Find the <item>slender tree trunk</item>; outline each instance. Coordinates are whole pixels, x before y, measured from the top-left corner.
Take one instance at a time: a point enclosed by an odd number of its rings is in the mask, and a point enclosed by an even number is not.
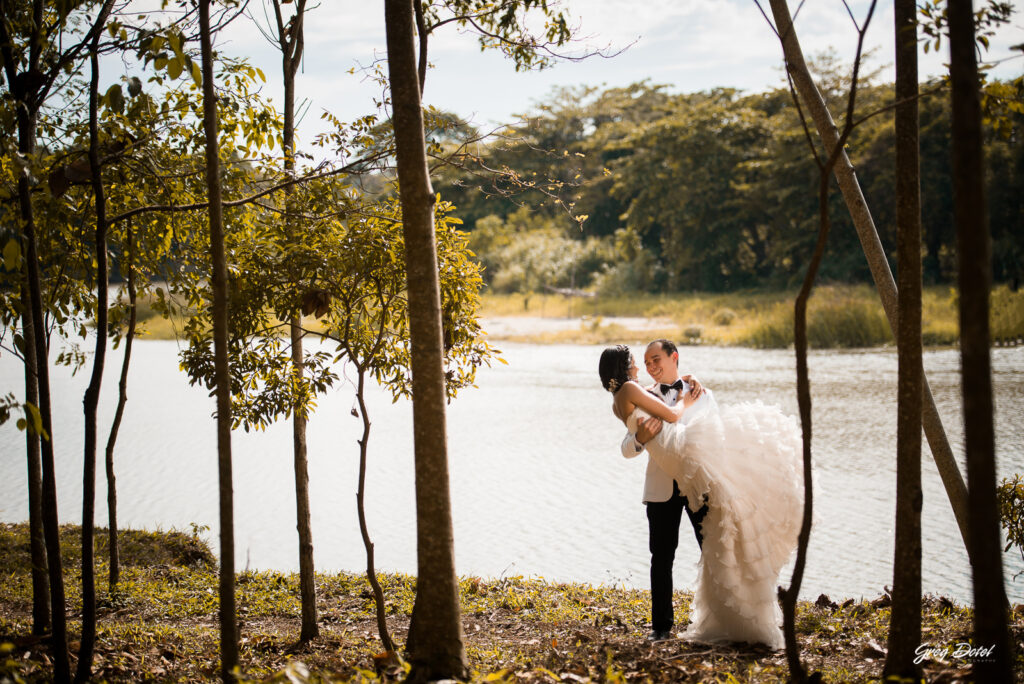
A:
[[[44,327],[38,247],[30,187],[26,171],[21,171],[18,180],[18,194],[23,225],[29,299],[28,305],[31,309],[32,335],[35,347],[37,389],[42,427],[45,434],[40,442],[41,450],[43,508],[43,522],[48,564],[52,632],[51,644],[54,661],[54,679],[59,683],[69,682],[71,677],[67,645],[66,610],[59,536],[59,522],[57,502],[52,415],[46,337]],[[35,94],[19,93],[17,113],[19,132],[19,152],[29,159],[35,154],[35,137],[37,109],[28,104]],[[41,9],[41,2],[35,5]],[[39,8],[36,15],[42,15]]]
[[[98,105],[98,91],[99,71],[98,59],[99,33],[91,45],[91,76],[89,96],[89,120],[90,142],[88,154],[96,216],[95,238],[97,267],[96,272],[96,342],[92,373],[83,401],[85,422],[84,437],[82,521],[81,525],[82,619],[82,630],[75,681],[84,682],[90,679],[96,638],[96,606],[94,540],[97,433],[97,412],[106,352],[108,305],[107,227],[105,199],[99,156]]]
[[[384,650],[389,653],[395,652],[395,647],[387,629],[385,600],[381,586],[376,576],[374,558],[374,546],[369,535],[365,512],[365,484],[368,442],[371,426],[364,398],[365,372],[364,368],[358,368],[357,400],[363,425],[363,433],[359,441],[360,451],[360,459],[357,496],[357,510],[360,530],[367,556],[367,577],[372,589],[376,610],[378,631]]]
[[[853,166],[845,152],[841,150],[834,171],[839,187],[852,219],[892,330],[898,331],[897,311],[898,307],[896,286]],[[787,66],[799,95],[806,105],[829,156],[835,151],[839,135],[830,113],[808,70],[792,21],[786,0],[769,0],[777,29],[780,35]],[[942,480],[966,547],[970,556],[969,531],[967,516],[967,489],[952,452],[926,378],[923,383],[923,426],[936,466]]]
[[[979,84],[975,50],[974,16],[971,0],[950,0],[948,7],[950,34],[950,66],[952,93],[952,132],[951,136],[954,212],[957,235],[962,384],[969,493],[974,601],[974,642],[977,647],[994,649],[989,657],[977,660],[972,670],[978,682],[1012,682],[1012,654],[1009,650],[1007,603],[1004,585],[998,509],[996,499],[996,468],[990,357],[989,296],[991,285],[991,247],[985,191]]]
[[[126,227],[127,257],[127,288],[129,299],[129,320],[125,338],[125,347],[118,387],[118,402],[105,449],[105,464],[107,487],[109,567],[109,589],[112,594],[116,591],[120,571],[117,514],[117,494],[114,458],[115,447],[127,400],[127,380],[137,322],[137,297],[135,277],[135,250],[131,225]]]
[[[846,122],[826,160],[822,161],[814,144],[797,93],[793,92],[794,101],[813,156],[819,169],[819,230],[816,244],[794,307],[794,342],[797,367],[797,395],[802,428],[804,502],[803,515],[791,585],[782,594],[783,629],[788,665],[792,682],[820,681],[820,673],[808,675],[801,661],[795,633],[796,604],[801,586],[813,520],[812,417],[812,401],[807,360],[807,304],[823,258],[831,226],[829,210],[830,182],[840,155],[853,129],[853,122],[864,38],[877,2],[872,0],[864,24],[858,27],[858,40],[850,88],[847,98]]]
[[[41,456],[43,483],[43,521],[47,553],[50,595],[52,635],[51,642],[54,660],[54,677],[57,682],[70,682],[70,667],[67,649],[65,598],[60,547],[52,421],[47,354],[43,324],[42,304],[38,252],[28,179],[22,174],[18,183],[27,249],[30,302],[35,345],[39,409],[45,437],[41,441]],[[33,145],[27,150],[23,147],[20,151],[28,156],[32,151]]]
[[[301,622],[300,641],[305,642],[317,638],[319,634],[317,616],[315,572],[309,496],[309,484],[306,431],[307,419],[304,411],[294,410],[293,415],[293,446],[295,481],[297,524],[299,540],[300,591],[301,597]],[[298,381],[302,379],[303,347],[301,325],[301,317],[297,317],[290,322],[292,346],[292,361]]]
[[[410,677],[413,681],[465,677],[467,670],[460,618],[458,586],[455,567],[446,437],[446,402],[438,266],[434,228],[434,197],[427,166],[415,40],[413,0],[385,0],[385,11],[389,75],[402,210],[409,305],[413,407],[418,568],[417,589],[407,645],[412,666]]]
[[[29,520],[33,591],[33,635],[45,634],[50,628],[50,606],[47,570],[46,542],[43,526],[43,500],[42,467],[40,449],[40,438],[34,429],[25,429],[28,478]],[[35,406],[39,405],[34,336],[27,287],[22,287],[23,312],[22,321],[23,348],[25,367],[25,377],[26,403]]]
[[[292,414],[293,444],[300,579],[301,609],[301,624],[300,641],[307,642],[319,636],[317,617],[315,573],[309,497],[309,485],[307,447],[307,412],[295,406]],[[293,22],[286,26],[283,20],[279,0],[274,0],[275,15],[277,19],[279,46],[282,52],[282,70],[284,85],[284,105],[283,138],[285,173],[292,178],[295,170],[294,148],[295,126],[295,78],[303,53],[305,0],[297,0]],[[289,321],[293,371],[297,384],[302,384],[304,357],[302,323],[302,317],[299,313]],[[285,235],[290,239],[298,239],[292,199],[293,187],[285,187]]]
[[[784,592],[782,598],[783,628],[787,659],[791,680],[798,683],[806,681],[808,676],[800,658],[795,632],[796,606],[802,582],[813,519],[812,418],[812,404],[807,357],[808,346],[807,329],[807,305],[824,253],[830,228],[830,218],[828,212],[830,169],[825,168],[820,171],[819,194],[819,232],[815,249],[802,285],[794,304],[794,343],[797,372],[797,397],[802,430],[802,441],[804,502],[802,522],[798,538],[797,552],[790,586]]]
[[[66,610],[60,547],[50,386],[48,367],[47,340],[44,323],[39,253],[28,169],[21,169],[18,175],[17,188],[24,240],[28,299],[25,305],[30,311],[31,335],[35,356],[35,379],[40,417],[44,434],[40,443],[40,458],[42,474],[42,517],[46,549],[52,630],[51,641],[54,662],[53,679],[60,683],[69,682],[71,676],[67,642]],[[0,13],[6,18],[0,24],[0,45],[4,46],[4,67],[9,95],[14,102],[18,134],[18,152],[29,161],[35,157],[38,114],[53,83],[39,67],[43,51],[58,46],[63,24],[44,34],[44,16],[45,2],[38,0],[21,4],[30,8],[31,16],[26,43],[28,47],[27,58],[23,63],[11,54],[12,38],[8,31],[10,24],[5,20],[13,9],[5,0],[0,0]],[[106,0],[100,9],[97,20],[89,29],[90,33],[98,33],[114,1]],[[72,60],[83,43],[60,55],[63,59]],[[87,34],[84,40],[89,42],[93,36]]]
[[[212,44],[210,24],[210,0],[200,0],[200,34],[202,61],[203,123],[206,140],[206,172],[209,200],[209,217],[212,266],[214,358],[217,420],[220,537],[221,541],[219,595],[220,599],[221,677],[224,682],[233,682],[238,664],[238,629],[236,624],[231,435],[231,412],[228,355],[228,325],[227,272],[223,228],[223,212],[219,171],[218,126],[216,97],[214,89]]]
[[[896,211],[898,242],[898,341],[897,473],[893,599],[884,676],[920,679],[920,666],[915,663],[916,650],[921,643],[921,515],[923,495],[921,485],[921,418],[923,369],[922,365],[921,306],[922,274],[918,91],[916,0],[895,0],[896,94],[895,126],[896,166]]]

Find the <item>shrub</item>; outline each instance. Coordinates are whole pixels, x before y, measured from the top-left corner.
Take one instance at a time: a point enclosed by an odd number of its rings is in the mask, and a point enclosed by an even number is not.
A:
[[[685,327],[682,332],[684,337],[691,342],[699,341],[703,334],[703,326],[692,324]]]
[[[1004,478],[997,490],[997,500],[999,505],[1001,526],[1005,529],[1008,541],[1004,550],[1008,551],[1012,546],[1016,546],[1018,551],[1024,560],[1024,481],[1019,474],[1015,474],[1012,479]]]
[[[720,326],[729,326],[737,319],[737,313],[731,309],[727,308],[723,308],[715,312],[712,317],[713,324]]]

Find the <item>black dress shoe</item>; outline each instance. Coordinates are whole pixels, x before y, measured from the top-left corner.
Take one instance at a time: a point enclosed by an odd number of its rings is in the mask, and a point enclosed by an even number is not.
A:
[[[647,641],[652,642],[658,642],[667,640],[671,639],[671,630],[652,630],[647,637]]]

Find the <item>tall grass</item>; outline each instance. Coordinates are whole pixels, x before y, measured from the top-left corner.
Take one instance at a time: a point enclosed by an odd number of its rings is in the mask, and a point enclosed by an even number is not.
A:
[[[515,339],[544,343],[598,343],[647,339],[662,335],[682,342],[784,349],[793,344],[793,303],[796,293],[787,291],[743,291],[731,293],[639,294],[633,296],[570,298],[555,294],[484,294],[481,316],[523,316],[582,319],[579,330],[540,333]],[[892,344],[893,338],[876,291],[870,286],[829,285],[816,288],[808,305],[808,335],[811,348],[852,348]],[[922,335],[925,346],[955,345],[959,337],[956,289],[948,287],[929,287],[922,294]],[[1013,292],[1003,284],[994,289],[991,296],[991,333],[994,344],[1024,344],[1024,291]],[[140,331],[145,339],[173,339],[184,322],[167,320],[152,308],[150,298],[139,298]],[[659,319],[656,325],[634,330],[615,318]]]
[[[1007,286],[1003,285],[996,288],[992,293],[990,307],[990,318],[991,334],[993,341],[1001,343],[1010,343],[1019,344],[1024,342],[1024,291],[1012,292]]]
[[[744,291],[725,294],[692,293],[669,295],[638,294],[634,296],[604,297],[571,300],[560,295],[535,295],[527,299],[520,295],[484,295],[482,316],[525,315],[551,317],[636,317],[663,319],[666,324],[658,329],[681,342],[773,348],[785,348],[793,344],[793,291]],[[816,288],[809,303],[808,335],[811,348],[849,348],[885,345],[893,342],[891,331],[876,291],[868,285],[829,285]],[[959,335],[956,290],[948,287],[928,287],[922,295],[922,339],[926,346],[956,345]],[[1021,343],[1024,339],[1024,292],[1012,292],[1004,285],[992,291],[991,323],[993,343]],[[591,324],[581,325],[580,333],[566,331],[538,336],[536,342],[582,342],[607,339],[614,333],[630,338],[637,335],[613,321],[605,321],[609,325],[620,326],[613,330],[604,330]]]
[[[809,345],[813,348],[849,348],[877,346],[891,343],[893,338],[882,306],[876,296],[873,300],[857,289],[822,287],[815,290],[808,304],[807,332]],[[734,344],[764,348],[783,348],[793,344],[794,308],[790,302],[778,302],[770,310],[759,315],[756,321],[744,327],[733,339]]]

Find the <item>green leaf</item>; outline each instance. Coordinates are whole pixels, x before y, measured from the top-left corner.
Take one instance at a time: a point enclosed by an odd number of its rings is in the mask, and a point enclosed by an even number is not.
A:
[[[31,429],[37,434],[44,439],[50,439],[44,429],[42,419],[38,407],[30,403],[26,403],[25,405],[27,416],[31,422]]]
[[[123,93],[120,84],[113,84],[106,92],[103,98],[108,108],[117,113],[123,113],[125,103]]]
[[[168,43],[172,50],[179,59],[184,59],[184,55],[182,51],[182,38],[180,34],[171,32],[168,37]]]
[[[168,76],[172,79],[177,79],[181,74],[183,70],[183,61],[180,57],[175,59],[169,60],[167,64],[167,68]]]
[[[199,63],[192,61],[191,64],[191,75],[194,81],[198,87],[202,88],[202,74],[201,69]]]
[[[17,270],[20,266],[20,260],[21,254],[20,245],[17,239],[12,239],[8,241],[3,250],[3,260],[5,268],[12,271]]]

